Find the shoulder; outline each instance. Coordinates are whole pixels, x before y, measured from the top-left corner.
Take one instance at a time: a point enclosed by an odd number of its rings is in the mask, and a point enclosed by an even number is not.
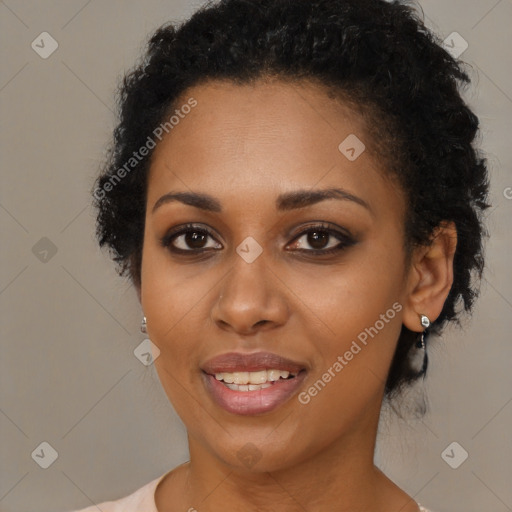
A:
[[[79,510],[72,512],[98,512],[99,508],[103,512],[157,512],[154,495],[156,488],[161,479],[165,476],[165,474],[148,483],[133,493],[123,498],[113,501],[108,501]]]

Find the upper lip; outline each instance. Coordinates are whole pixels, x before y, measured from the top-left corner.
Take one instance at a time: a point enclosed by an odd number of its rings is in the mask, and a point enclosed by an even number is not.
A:
[[[268,369],[274,369],[283,371],[287,371],[295,375],[305,368],[305,365],[299,363],[273,353],[267,352],[246,353],[234,352],[229,352],[214,357],[205,362],[201,369],[206,373],[213,375],[217,373],[227,373],[244,371],[247,372],[253,372]]]

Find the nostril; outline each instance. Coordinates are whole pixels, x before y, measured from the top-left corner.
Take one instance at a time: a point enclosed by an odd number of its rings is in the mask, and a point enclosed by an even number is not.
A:
[[[261,320],[254,324],[254,326],[255,327],[266,324],[266,323],[270,321],[267,320]]]

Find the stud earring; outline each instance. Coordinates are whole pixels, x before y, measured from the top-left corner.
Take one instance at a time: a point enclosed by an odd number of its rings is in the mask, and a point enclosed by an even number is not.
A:
[[[140,329],[142,333],[146,334],[147,332],[147,325],[146,316],[143,316],[143,320],[142,318]]]
[[[426,329],[430,326],[430,321],[428,317],[426,315],[422,314],[420,316],[421,325]]]
[[[420,320],[421,324],[424,329],[420,334],[418,337],[418,340],[416,344],[417,348],[423,349],[424,350],[426,349],[425,334],[426,328],[427,330],[431,323],[429,318],[425,315],[424,314],[420,314]]]

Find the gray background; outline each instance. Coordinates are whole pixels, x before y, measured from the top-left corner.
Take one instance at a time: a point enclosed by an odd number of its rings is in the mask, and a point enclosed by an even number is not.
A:
[[[153,366],[145,367],[132,353],[145,337],[139,332],[140,308],[130,283],[116,276],[112,263],[96,247],[89,192],[114,125],[113,94],[119,75],[134,64],[149,33],[165,21],[183,19],[202,3],[180,0],[133,2],[115,0],[31,1],[11,0],[0,2],[1,74],[0,80],[2,192],[0,204],[1,256],[0,285],[1,329],[0,406],[0,509],[6,512],[71,510],[128,494],[188,458],[185,430],[163,394]],[[462,330],[451,328],[431,350],[431,370],[425,385],[431,412],[421,420],[401,420],[384,410],[377,457],[384,470],[421,503],[439,512],[502,512],[512,510],[512,458],[510,436],[512,421],[511,351],[512,284],[510,271],[512,192],[511,155],[512,84],[510,26],[512,22],[512,0],[422,0],[427,22],[443,39],[455,30],[470,44],[461,58],[471,65],[474,85],[465,95],[482,120],[482,141],[492,172],[492,208],[487,217],[492,237],[487,246],[488,266],[479,301],[472,322],[465,322]],[[60,44],[56,52],[44,60],[30,47],[33,40],[45,30]],[[452,469],[440,455],[453,440],[460,444],[470,456],[458,469]],[[45,470],[35,461],[45,457],[30,456],[44,441],[52,445],[59,457]],[[462,454],[458,446],[453,453],[456,460]]]

